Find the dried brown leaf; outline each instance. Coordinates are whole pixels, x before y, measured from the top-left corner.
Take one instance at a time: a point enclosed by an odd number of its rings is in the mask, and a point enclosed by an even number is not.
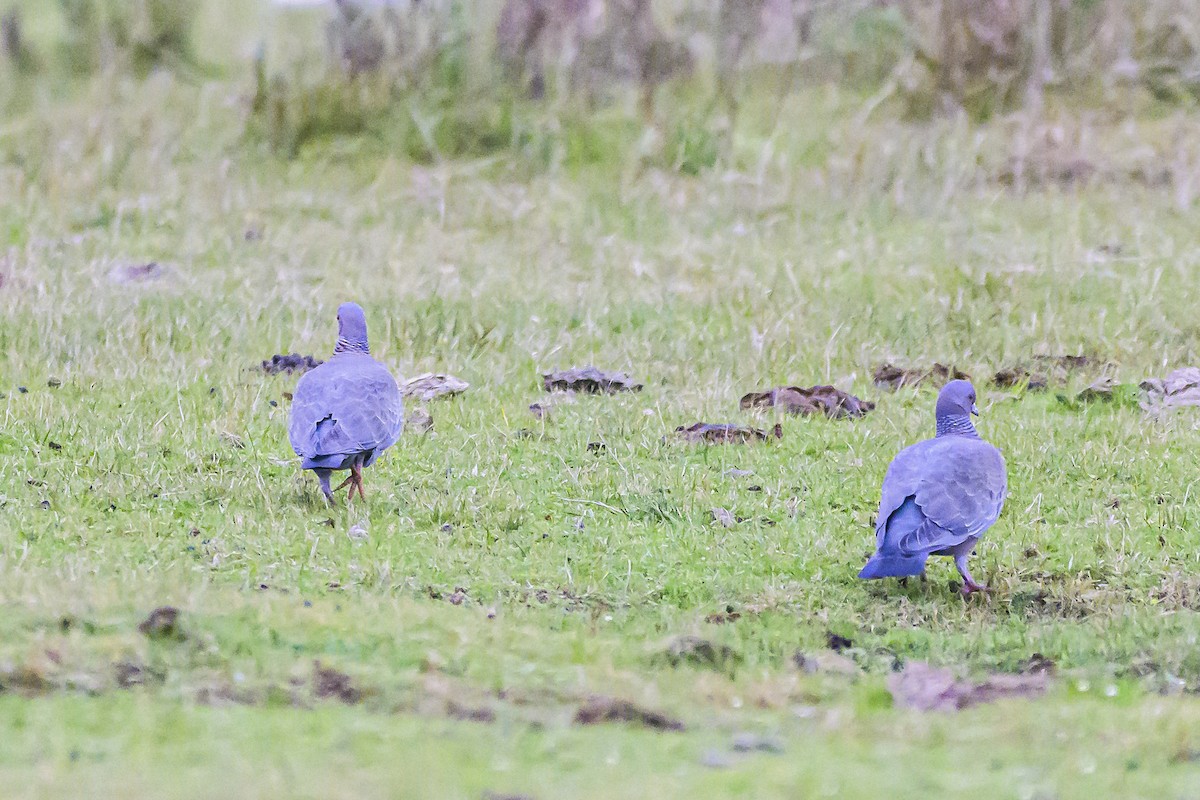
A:
[[[679,426],[675,431],[683,440],[691,443],[740,444],[768,441],[773,436],[778,439],[782,439],[782,425],[776,424],[770,433],[753,427],[730,424],[698,423],[687,426]]]
[[[971,380],[969,375],[955,368],[936,363],[928,369],[914,368],[903,368],[889,363],[885,363],[877,367],[873,374],[873,382],[878,388],[894,391],[904,386],[913,386],[929,381],[938,387],[952,380],[962,379]]]
[[[573,391],[591,394],[612,394],[624,391],[638,392],[644,385],[633,381],[626,373],[616,372],[604,372],[591,365],[587,366],[549,373],[543,376],[544,389],[548,392]]]
[[[426,402],[438,397],[453,397],[467,390],[470,385],[466,382],[452,375],[437,373],[425,373],[405,381],[401,388],[401,392],[404,397],[410,397]]]
[[[791,414],[801,415],[822,414],[833,419],[863,416],[875,407],[874,402],[864,401],[832,386],[819,385],[808,388],[793,386],[781,386],[762,392],[754,392],[744,395],[739,402],[741,409],[755,409],[773,407],[781,408]]]
[[[1200,406],[1200,367],[1184,367],[1173,371],[1165,378],[1148,378],[1139,385],[1143,392],[1139,405],[1147,412],[1157,413],[1167,409],[1194,406]]]

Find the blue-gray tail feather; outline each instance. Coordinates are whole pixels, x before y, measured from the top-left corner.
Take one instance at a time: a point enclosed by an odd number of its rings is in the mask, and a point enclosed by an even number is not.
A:
[[[926,557],[922,555],[906,556],[898,554],[886,554],[875,553],[859,573],[859,578],[868,579],[914,576],[921,574],[925,568]]]

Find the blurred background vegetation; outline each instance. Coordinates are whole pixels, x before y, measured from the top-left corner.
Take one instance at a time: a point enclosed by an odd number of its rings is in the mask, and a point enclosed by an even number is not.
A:
[[[743,125],[774,132],[789,101],[809,88],[834,85],[855,99],[857,123],[876,115],[909,123],[946,118],[974,124],[1017,112],[1027,123],[1014,155],[992,170],[999,181],[1083,182],[1101,167],[1087,159],[1085,132],[1059,126],[1034,131],[1028,125],[1057,109],[1150,115],[1194,107],[1200,97],[1200,0],[393,0],[277,0],[254,52],[237,52],[227,34],[260,17],[264,3],[227,0],[9,0],[1,0],[0,110],[10,119],[46,95],[83,91],[91,83],[168,71],[183,81],[225,78],[245,84],[244,140],[289,160],[313,144],[346,137],[423,162],[511,153],[535,170],[627,158],[691,174],[736,160],[735,135]],[[1171,181],[1173,176],[1134,164],[1117,168],[1144,181]],[[200,36],[206,6],[210,31]]]

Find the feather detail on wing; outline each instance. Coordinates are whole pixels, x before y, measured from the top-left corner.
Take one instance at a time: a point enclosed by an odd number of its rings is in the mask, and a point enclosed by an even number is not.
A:
[[[891,464],[885,478],[877,522],[877,547],[880,551],[894,549],[906,555],[928,554],[952,548],[980,535],[996,521],[1002,508],[1006,490],[1005,465],[997,449],[982,440],[953,437],[942,437],[921,442],[902,451]]]
[[[301,377],[294,394],[289,429],[289,438],[296,453],[307,460],[386,449],[398,440],[403,424],[403,405],[397,384],[385,367],[369,356],[360,354],[342,354]]]

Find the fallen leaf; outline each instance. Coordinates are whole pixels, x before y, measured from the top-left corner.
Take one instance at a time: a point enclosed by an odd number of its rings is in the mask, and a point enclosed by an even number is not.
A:
[[[138,630],[149,638],[157,640],[181,640],[186,637],[180,626],[180,612],[177,608],[169,606],[155,608],[138,626]]]
[[[594,695],[582,704],[575,715],[574,722],[581,725],[591,725],[604,723],[623,722],[635,723],[655,730],[666,731],[682,731],[686,728],[683,723],[662,713],[642,708],[627,700]]]
[[[807,415],[822,414],[832,419],[863,416],[875,407],[875,403],[864,401],[832,386],[818,385],[808,388],[793,386],[781,386],[762,392],[754,392],[744,395],[739,402],[741,409],[756,409],[777,407],[796,415]]]
[[[362,692],[354,686],[350,677],[346,674],[331,668],[323,667],[319,661],[314,661],[312,680],[313,694],[320,699],[334,698],[346,704],[356,704],[362,700]]]
[[[268,360],[263,360],[260,367],[262,371],[269,375],[275,375],[281,373],[292,374],[296,372],[304,373],[324,363],[310,355],[301,355],[297,353],[291,354],[275,354]]]
[[[467,390],[470,385],[466,382],[452,375],[437,373],[426,373],[406,380],[401,388],[401,392],[404,397],[411,397],[426,402],[438,397],[453,397]]]
[[[901,671],[887,676],[887,686],[897,705],[922,711],[955,711],[975,705],[1016,697],[1033,697],[1043,695],[1048,688],[1049,678],[1046,672],[1016,675],[1000,674],[992,675],[980,681],[958,680],[950,669],[934,667],[924,662],[909,661]]]
[[[643,384],[634,382],[626,373],[616,372],[605,372],[589,365],[543,375],[543,384],[546,392],[573,391],[591,394],[612,394],[624,391],[636,392],[642,390]]]
[[[1173,371],[1165,378],[1149,378],[1141,382],[1140,387],[1142,394],[1138,404],[1147,412],[1156,413],[1172,408],[1200,406],[1200,367],[1184,367]]]
[[[885,363],[876,368],[873,374],[873,382],[878,388],[894,391],[904,386],[914,386],[929,381],[938,387],[952,380],[960,379],[971,380],[969,375],[955,368],[936,363],[930,369],[910,368],[903,368],[889,363]]]
[[[776,424],[770,433],[757,428],[728,424],[698,423],[687,426],[679,426],[675,432],[685,441],[693,443],[737,444],[768,441],[771,436],[782,439],[782,425]]]

